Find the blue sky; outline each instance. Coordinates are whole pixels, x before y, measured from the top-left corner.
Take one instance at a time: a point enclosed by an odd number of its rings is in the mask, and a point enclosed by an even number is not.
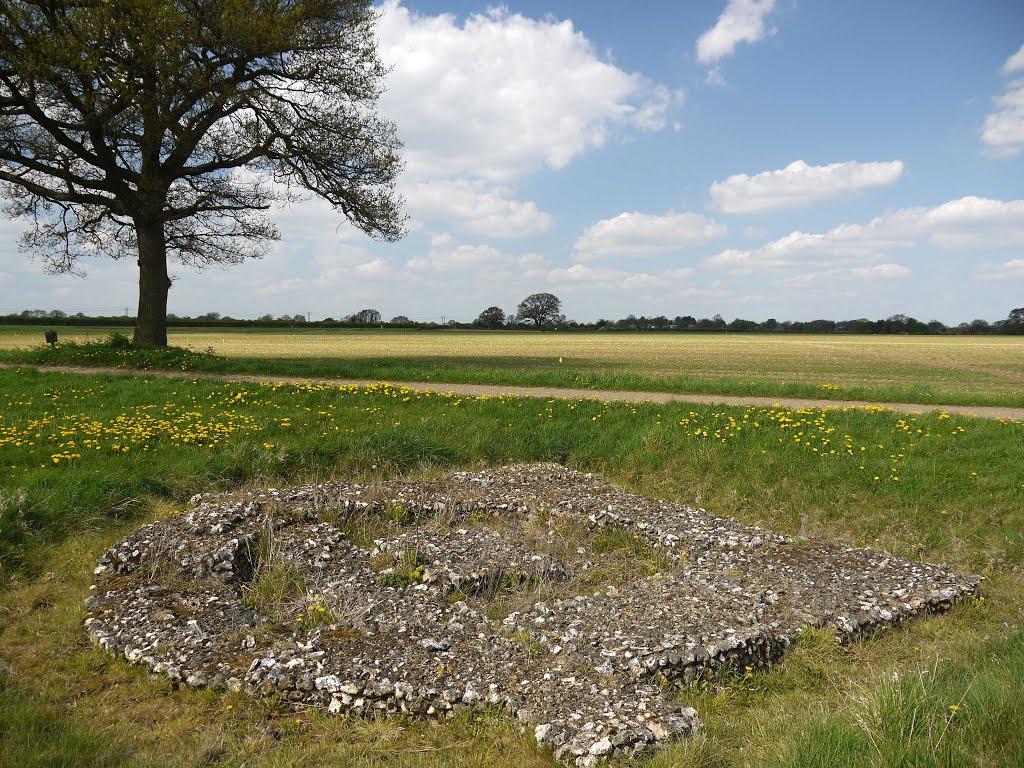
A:
[[[580,321],[637,314],[791,319],[881,317],[903,312],[925,320],[999,319],[1024,303],[1024,3],[1014,0],[863,2],[768,0],[661,2],[513,2],[500,6],[466,0],[385,0],[378,28],[380,55],[393,68],[379,110],[395,122],[406,146],[407,169],[401,180],[411,231],[399,244],[375,243],[356,232],[325,204],[311,200],[273,214],[283,234],[272,255],[228,270],[175,268],[169,310],[183,315],[215,311],[240,317],[304,313],[338,317],[372,306],[389,317],[471,320],[491,304],[510,311],[529,293],[548,290],[562,298],[565,314]],[[30,308],[120,312],[137,303],[134,264],[98,260],[84,265],[88,277],[50,276],[16,248],[17,222],[0,222],[0,312]]]

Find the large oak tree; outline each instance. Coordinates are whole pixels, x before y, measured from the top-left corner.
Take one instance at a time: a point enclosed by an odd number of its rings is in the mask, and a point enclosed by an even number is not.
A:
[[[564,315],[560,315],[561,300],[549,293],[538,293],[527,296],[518,306],[516,311],[519,321],[528,320],[538,326],[553,326],[565,321]]]
[[[404,234],[401,201],[393,186],[401,164],[395,127],[374,112],[386,71],[377,57],[374,34],[375,10],[369,0],[0,0],[0,183],[10,214],[30,223],[22,243],[56,272],[73,271],[84,254],[137,259],[139,271],[139,299],[135,341],[165,346],[169,259],[189,265],[230,264],[264,254],[279,234],[265,211],[307,189],[329,201],[350,223],[369,235],[393,242]]]

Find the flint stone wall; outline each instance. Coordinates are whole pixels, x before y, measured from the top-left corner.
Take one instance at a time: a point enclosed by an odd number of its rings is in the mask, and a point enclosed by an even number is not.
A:
[[[456,473],[443,482],[376,485],[330,483],[261,491],[245,497],[199,496],[185,512],[142,527],[102,556],[87,607],[86,631],[98,645],[179,684],[228,688],[367,717],[395,713],[442,719],[484,707],[501,708],[532,729],[536,740],[564,764],[584,766],[649,750],[700,726],[698,714],[663,695],[664,688],[724,668],[761,670],[776,660],[805,627],[829,627],[842,641],[926,613],[939,612],[976,593],[980,577],[957,575],[948,566],[910,561],[875,551],[793,539],[694,508],[629,494],[595,477],[549,463]],[[570,595],[599,555],[582,545],[561,559],[527,544],[520,530],[548,526],[549,543],[566,520],[591,531],[616,530],[657,552],[665,567],[650,577]],[[242,600],[269,547],[303,578],[308,594],[272,615],[262,615]],[[400,535],[376,541],[373,550],[354,545],[329,521],[398,509],[416,522]],[[472,604],[474,595],[508,584],[536,586],[560,595],[494,620]],[[395,570],[379,563],[412,552],[421,566],[408,584],[384,578]]]

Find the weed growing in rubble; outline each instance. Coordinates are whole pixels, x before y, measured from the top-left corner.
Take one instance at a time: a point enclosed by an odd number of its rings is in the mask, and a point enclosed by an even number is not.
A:
[[[284,612],[296,606],[306,596],[306,583],[297,566],[283,555],[274,529],[273,520],[268,520],[259,538],[252,578],[250,582],[242,587],[242,598],[244,604],[264,614],[280,617]]]
[[[397,588],[403,588],[422,582],[427,573],[427,566],[420,554],[415,550],[403,550],[390,553],[382,553],[371,560],[371,564],[383,569],[378,579],[382,585]]]

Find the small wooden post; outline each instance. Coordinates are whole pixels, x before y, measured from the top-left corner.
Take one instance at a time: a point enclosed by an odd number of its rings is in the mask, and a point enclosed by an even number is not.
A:
[[[56,331],[48,330],[44,332],[45,341],[52,346],[56,344],[58,340],[58,335]]]

